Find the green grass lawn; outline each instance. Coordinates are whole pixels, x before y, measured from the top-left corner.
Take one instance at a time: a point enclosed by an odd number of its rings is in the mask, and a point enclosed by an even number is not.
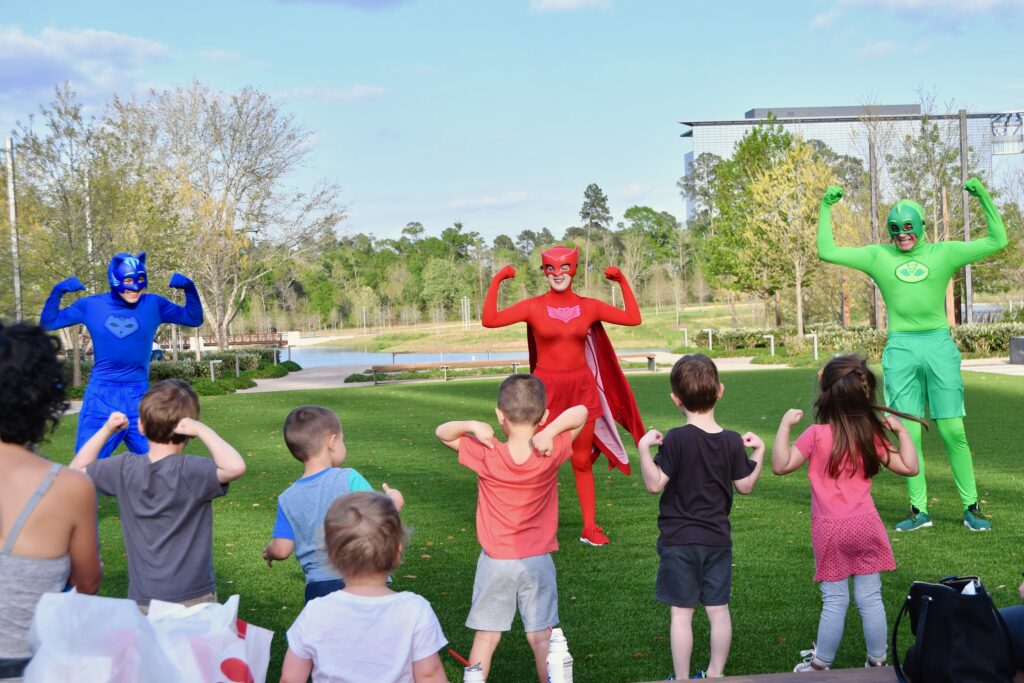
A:
[[[276,632],[269,680],[276,680],[286,644],[284,633],[302,607],[303,575],[294,559],[268,568],[259,555],[272,530],[277,495],[302,472],[285,448],[280,429],[286,414],[298,404],[321,404],[338,412],[344,425],[349,462],[377,487],[383,481],[404,491],[407,503],[404,519],[415,531],[405,562],[396,573],[394,589],[415,591],[430,600],[453,649],[467,656],[473,633],[463,626],[469,607],[478,546],[475,534],[476,479],[432,435],[437,423],[451,419],[492,419],[497,379],[314,391],[220,396],[203,399],[203,418],[244,454],[250,469],[214,507],[214,554],[220,597],[241,594],[241,617]],[[596,467],[599,520],[614,541],[609,547],[595,548],[579,544],[580,516],[569,466],[561,472],[561,550],[554,555],[559,577],[560,615],[575,662],[575,680],[584,683],[662,679],[672,670],[668,639],[668,608],[653,600],[658,499],[645,491],[638,471],[629,477],[606,471],[603,459]],[[883,576],[885,599],[890,624],[912,579],[933,580],[948,574],[980,574],[1000,607],[1016,603],[1021,568],[1024,474],[1019,462],[1024,382],[1019,378],[966,372],[968,429],[982,499],[995,527],[990,534],[970,534],[961,524],[959,504],[942,447],[934,431],[925,435],[930,503],[935,528],[892,538],[898,569]],[[737,496],[732,514],[735,563],[732,602],[734,637],[727,673],[789,671],[815,638],[820,601],[813,574],[809,521],[810,505],[805,469],[781,478],[766,470],[752,496]],[[726,392],[716,412],[721,424],[738,431],[754,430],[770,444],[782,413],[791,406],[811,410],[815,375],[810,369],[724,374]],[[106,574],[101,593],[122,598],[126,593],[126,563],[115,501],[105,498],[99,511]],[[669,399],[668,372],[629,375],[646,423],[664,431],[682,421]],[[533,681],[533,662],[518,621],[496,652],[492,681]],[[884,521],[891,526],[908,508],[904,481],[885,471],[875,480],[874,497]],[[857,611],[852,606],[836,666],[862,667],[865,651]],[[69,459],[77,419],[69,417],[43,451],[65,462]],[[708,654],[706,618],[695,619],[694,667],[706,666]],[[442,655],[451,681],[461,681],[461,668],[447,653]]]

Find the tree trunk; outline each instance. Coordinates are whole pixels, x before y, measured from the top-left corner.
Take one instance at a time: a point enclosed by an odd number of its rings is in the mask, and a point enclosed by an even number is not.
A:
[[[737,328],[738,324],[736,308],[736,297],[734,291],[730,290],[729,296],[730,302],[731,325],[733,328]]]
[[[803,307],[802,302],[802,285],[799,273],[795,280],[796,313],[797,325],[797,335],[802,338],[804,333]]]

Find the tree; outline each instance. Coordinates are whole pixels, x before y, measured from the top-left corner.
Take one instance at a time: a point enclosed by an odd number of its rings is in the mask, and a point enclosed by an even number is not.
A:
[[[715,200],[715,194],[718,181],[718,168],[722,158],[710,153],[702,153],[695,158],[688,171],[677,183],[681,196],[690,202],[693,209],[689,227],[696,234],[714,234],[715,223],[718,213]]]
[[[304,162],[310,152],[309,133],[278,107],[268,95],[248,86],[237,93],[217,93],[199,82],[151,94],[143,102],[113,100],[111,124],[133,137],[139,148],[147,147],[151,158],[160,160],[166,184],[175,192],[182,224],[191,232],[191,249],[186,264],[203,294],[204,312],[221,348],[227,347],[229,327],[254,283],[267,273],[274,258],[288,260],[329,236],[344,216],[335,187],[321,183],[307,193],[290,191],[284,184],[285,177]]]
[[[763,251],[777,268],[779,277],[792,283],[795,293],[797,335],[802,336],[804,332],[803,288],[819,266],[816,243],[818,212],[821,197],[832,180],[832,168],[816,157],[812,146],[798,138],[779,162],[765,170],[750,182],[750,192],[754,214],[758,220],[751,233]]]
[[[737,144],[734,156],[716,165],[714,192],[714,203],[717,216],[714,233],[709,233],[701,249],[702,272],[729,289],[756,295],[767,305],[784,284],[778,277],[777,269],[766,251],[760,247],[755,232],[759,220],[752,207],[749,189],[752,180],[779,162],[785,155],[792,143],[792,137],[775,119],[770,119],[747,132]]]
[[[589,293],[589,282],[590,244],[593,231],[598,230],[606,230],[610,227],[612,219],[607,203],[607,197],[597,184],[591,183],[584,191],[584,201],[579,214],[586,230],[584,277],[584,291]]]

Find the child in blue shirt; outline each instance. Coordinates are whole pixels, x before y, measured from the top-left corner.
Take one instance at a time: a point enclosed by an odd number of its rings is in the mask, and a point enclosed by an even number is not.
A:
[[[345,588],[343,579],[328,559],[324,541],[323,525],[327,510],[337,497],[351,492],[373,490],[366,479],[354,469],[341,467],[347,455],[340,419],[331,410],[318,406],[301,406],[293,410],[285,420],[284,436],[289,452],[304,465],[303,475],[279,496],[277,514],[271,540],[264,549],[263,557],[270,567],[274,560],[285,560],[294,552],[306,578],[305,602]],[[383,492],[390,497],[399,511],[404,505],[404,499],[400,491],[382,484]]]

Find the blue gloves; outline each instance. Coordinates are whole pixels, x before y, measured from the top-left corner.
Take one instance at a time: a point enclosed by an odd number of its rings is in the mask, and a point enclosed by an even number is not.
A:
[[[173,273],[168,286],[171,288],[182,289],[191,285],[194,285],[193,281],[187,277],[179,273]]]
[[[71,277],[60,282],[53,288],[63,294],[80,291],[85,291],[86,287],[82,283],[77,277]]]

